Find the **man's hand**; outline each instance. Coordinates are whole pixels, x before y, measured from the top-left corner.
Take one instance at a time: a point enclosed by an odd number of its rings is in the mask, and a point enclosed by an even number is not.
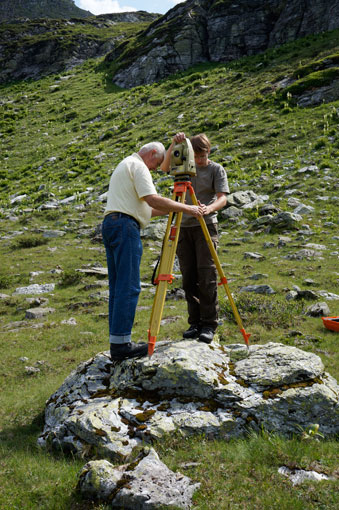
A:
[[[203,211],[203,215],[205,215],[210,214],[208,213],[212,211],[209,211],[209,206],[208,206],[204,204],[202,204],[198,199],[198,204],[202,211]]]
[[[201,205],[195,206],[196,205],[194,205],[188,206],[189,210],[187,212],[187,214],[191,215],[197,218],[201,217],[204,215],[203,208]]]
[[[185,133],[181,132],[178,132],[173,138],[173,142],[177,144],[180,143],[182,143],[185,139],[186,138]]]

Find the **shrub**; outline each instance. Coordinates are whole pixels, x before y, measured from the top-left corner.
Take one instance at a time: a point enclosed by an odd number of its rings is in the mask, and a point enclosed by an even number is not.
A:
[[[326,138],[322,137],[324,138],[319,138],[314,145],[314,149],[318,150],[326,146],[328,142]]]
[[[12,276],[4,273],[0,273],[0,289],[4,289],[9,288],[12,284],[12,280],[13,280]]]
[[[65,270],[59,282],[59,286],[62,287],[66,287],[79,284],[81,281],[81,273],[73,269]]]
[[[11,248],[13,249],[30,248],[38,246],[47,244],[48,243],[48,239],[43,237],[42,235],[32,235],[26,234],[19,237],[12,242]]]
[[[269,296],[264,296],[257,294],[243,293],[238,295],[235,303],[241,317],[245,320],[247,325],[259,323],[269,330],[275,329],[278,324],[280,328],[287,328],[295,324],[296,319],[302,312],[303,306],[301,302],[287,302],[285,298]],[[231,306],[227,299],[220,301],[220,313],[225,315],[227,319],[235,322],[235,320]]]

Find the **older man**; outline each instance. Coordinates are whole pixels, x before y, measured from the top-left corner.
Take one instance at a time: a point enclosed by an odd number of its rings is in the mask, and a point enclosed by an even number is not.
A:
[[[163,215],[171,211],[185,213],[195,217],[202,216],[203,212],[201,206],[187,205],[158,195],[153,183],[150,170],[156,170],[164,160],[165,150],[164,145],[156,141],[143,146],[138,152],[127,157],[118,164],[111,177],[102,229],[103,239],[106,251],[109,281],[109,336],[111,359],[116,360],[145,356],[148,349],[146,344],[131,344],[131,333],[140,290],[140,265],[142,253],[142,245],[140,237],[140,228],[144,228],[149,222],[152,216]]]

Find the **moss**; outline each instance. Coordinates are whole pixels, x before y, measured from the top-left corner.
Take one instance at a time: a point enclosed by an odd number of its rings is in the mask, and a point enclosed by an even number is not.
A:
[[[135,417],[139,422],[144,422],[148,421],[155,413],[157,411],[153,409],[149,409],[141,413],[136,414]]]
[[[95,435],[102,437],[103,437],[107,436],[107,432],[101,429],[94,428],[94,431]]]
[[[248,388],[249,386],[243,379],[239,378],[237,380],[236,378],[236,383],[243,387]]]
[[[225,378],[223,374],[219,373],[218,375],[218,379],[221,384],[224,385],[228,385],[229,383],[229,381]]]
[[[275,398],[283,392],[281,389],[275,388],[271,390],[265,390],[263,393],[263,397],[265,400]]]

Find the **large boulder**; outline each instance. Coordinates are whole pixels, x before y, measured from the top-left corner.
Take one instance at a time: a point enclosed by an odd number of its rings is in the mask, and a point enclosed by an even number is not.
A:
[[[313,423],[319,424],[321,433],[326,436],[339,433],[339,407],[338,402],[339,388],[335,380],[325,372],[321,359],[313,353],[303,351],[293,347],[275,343],[251,346],[248,352],[244,345],[219,346],[215,341],[210,345],[194,341],[159,342],[152,357],[120,362],[111,362],[108,352],[104,352],[81,364],[49,399],[46,405],[44,430],[39,440],[39,445],[72,450],[76,455],[95,454],[97,458],[120,460],[128,457],[135,447],[160,438],[166,433],[178,430],[184,435],[197,433],[227,439],[243,435],[250,427],[256,430],[264,429],[287,435],[296,433]]]

